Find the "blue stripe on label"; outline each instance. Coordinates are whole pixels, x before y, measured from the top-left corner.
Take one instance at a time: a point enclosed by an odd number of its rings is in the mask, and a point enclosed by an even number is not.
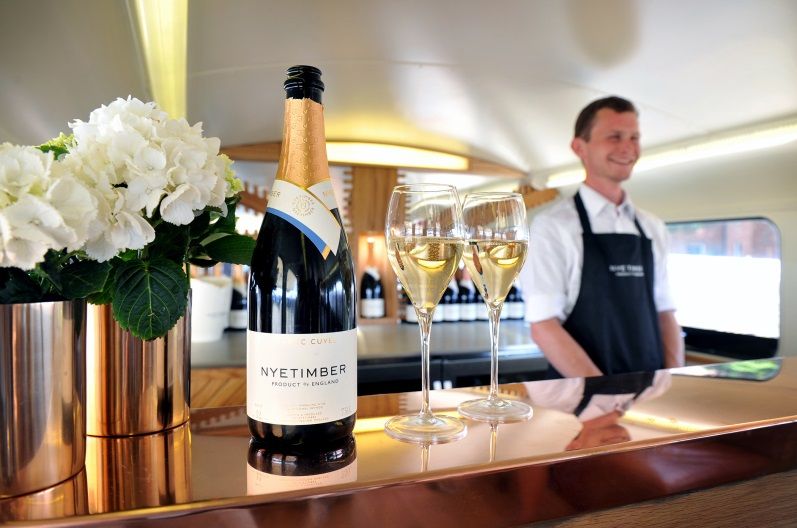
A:
[[[324,241],[307,226],[294,217],[291,216],[281,211],[271,208],[267,208],[266,213],[269,214],[269,213],[279,217],[286,221],[301,231],[304,235],[308,237],[322,255],[326,258],[324,251],[327,247]]]

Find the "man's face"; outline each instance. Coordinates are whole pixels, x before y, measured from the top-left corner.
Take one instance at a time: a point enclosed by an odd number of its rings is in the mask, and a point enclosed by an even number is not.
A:
[[[571,146],[573,150],[581,159],[587,174],[587,183],[591,180],[602,180],[606,183],[610,182],[621,183],[628,179],[634,166],[640,155],[638,118],[634,112],[626,112],[618,113],[606,107],[597,112],[588,142],[580,138],[573,139]]]

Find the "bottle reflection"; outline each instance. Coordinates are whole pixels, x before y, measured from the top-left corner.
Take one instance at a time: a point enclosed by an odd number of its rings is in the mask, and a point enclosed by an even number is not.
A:
[[[247,495],[265,494],[336,485],[356,481],[357,477],[356,450],[355,436],[351,435],[340,440],[325,445],[314,451],[294,451],[281,449],[251,440],[247,456]]]
[[[126,437],[88,437],[86,465],[89,509],[90,513],[104,513],[139,508],[163,506],[188,502],[191,500],[191,442],[189,425],[186,424],[161,433]]]
[[[530,383],[526,385],[529,396],[534,404],[570,413],[576,416],[581,426],[579,433],[564,448],[570,451],[631,441],[630,431],[619,422],[626,411],[635,403],[656,398],[665,393],[671,387],[671,374],[667,371],[656,372],[643,372],[606,377],[570,378],[558,380],[554,383]]]

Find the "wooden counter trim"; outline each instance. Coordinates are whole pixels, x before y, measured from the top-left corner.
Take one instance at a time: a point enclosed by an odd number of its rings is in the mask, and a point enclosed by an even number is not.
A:
[[[167,527],[198,523],[211,526],[273,525],[384,528],[413,526],[456,527],[507,527],[574,517],[591,512],[670,497],[683,493],[797,469],[797,450],[792,449],[780,454],[770,447],[781,444],[797,445],[797,423],[790,421],[756,429],[636,449],[625,449],[544,463],[522,465],[508,469],[484,468],[454,475],[429,473],[411,481],[402,480],[358,485],[342,490],[333,487],[320,489],[309,496],[304,491],[197,502],[158,509],[74,518],[83,526],[146,526]],[[617,510],[622,525],[633,525],[624,512]],[[71,526],[69,519],[53,526]],[[650,470],[647,474],[637,472],[640,467]],[[582,519],[594,519],[592,514]],[[645,526],[657,526],[646,521]]]

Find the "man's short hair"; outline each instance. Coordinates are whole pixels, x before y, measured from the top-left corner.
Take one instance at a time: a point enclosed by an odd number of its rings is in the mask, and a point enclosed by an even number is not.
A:
[[[612,96],[596,100],[587,105],[579,114],[575,124],[574,136],[582,139],[586,141],[590,141],[590,136],[594,123],[597,112],[604,108],[608,108],[618,113],[629,112],[633,112],[638,115],[638,111],[631,101],[617,96]]]

